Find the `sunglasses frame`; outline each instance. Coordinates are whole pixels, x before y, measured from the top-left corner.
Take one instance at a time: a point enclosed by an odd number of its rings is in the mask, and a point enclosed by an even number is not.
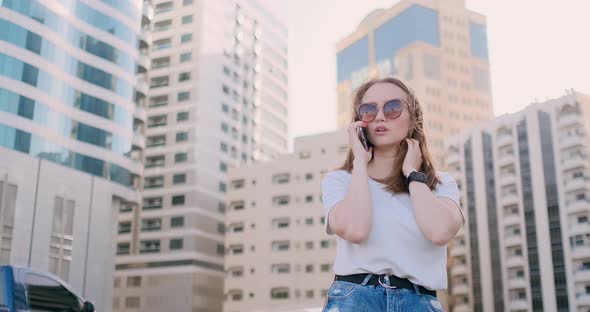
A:
[[[374,121],[379,112],[379,110],[384,110],[385,106],[389,103],[393,101],[398,101],[402,103],[400,114],[395,117],[391,118],[387,118],[391,120],[399,118],[403,112],[404,106],[403,104],[407,104],[409,106],[408,102],[406,100],[402,99],[392,99],[384,103],[383,108],[380,108],[377,104],[372,102],[360,104],[356,110],[356,112],[358,120],[363,120],[360,116],[360,108],[364,105],[372,105],[376,107],[377,108],[377,112],[374,118],[365,122],[369,122]],[[384,111],[384,115],[385,117],[385,113]]]

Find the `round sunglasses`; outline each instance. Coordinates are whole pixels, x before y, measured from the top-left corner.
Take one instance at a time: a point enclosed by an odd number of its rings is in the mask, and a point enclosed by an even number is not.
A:
[[[401,115],[403,111],[404,101],[400,99],[394,99],[387,102],[383,105],[383,112],[384,116],[388,119],[396,119]],[[365,122],[369,122],[374,120],[378,114],[379,108],[378,104],[372,103],[364,103],[359,106],[357,110],[357,115],[359,119]]]

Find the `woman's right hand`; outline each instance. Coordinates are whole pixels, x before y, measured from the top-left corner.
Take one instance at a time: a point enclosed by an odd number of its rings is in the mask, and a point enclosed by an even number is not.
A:
[[[366,165],[372,158],[372,151],[373,147],[369,147],[369,151],[366,151],[359,137],[360,127],[365,127],[367,126],[366,122],[360,121],[355,121],[349,125],[347,130],[349,138],[349,145],[353,151],[354,159],[355,164],[360,161],[361,164]]]

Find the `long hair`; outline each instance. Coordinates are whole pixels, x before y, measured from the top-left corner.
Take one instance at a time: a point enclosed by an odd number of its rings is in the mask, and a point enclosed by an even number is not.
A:
[[[378,83],[391,83],[402,89],[406,95],[409,108],[410,118],[410,125],[409,132],[407,137],[418,140],[422,155],[422,162],[421,167],[416,169],[426,174],[426,183],[431,190],[434,190],[440,181],[436,175],[435,165],[430,154],[428,149],[423,126],[423,113],[419,102],[415,95],[401,80],[391,77],[370,80],[359,87],[355,92],[352,110],[351,123],[356,120],[357,109],[361,104],[363,97],[370,87]],[[403,161],[408,149],[407,143],[404,139],[400,145],[399,153],[396,157],[392,170],[389,176],[379,182],[386,185],[385,190],[391,193],[409,193],[409,189],[406,185],[402,170]],[[339,169],[351,173],[353,166],[354,155],[350,146],[347,157],[344,163]],[[374,158],[374,148],[373,153],[370,163]]]

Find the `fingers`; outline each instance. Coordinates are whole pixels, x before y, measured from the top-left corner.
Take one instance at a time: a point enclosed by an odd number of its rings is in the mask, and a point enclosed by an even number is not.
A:
[[[347,129],[347,131],[351,132],[352,131],[356,133],[356,131],[359,129],[357,128],[362,126],[362,127],[366,126],[366,122],[362,121],[356,121],[352,123],[351,123]]]

